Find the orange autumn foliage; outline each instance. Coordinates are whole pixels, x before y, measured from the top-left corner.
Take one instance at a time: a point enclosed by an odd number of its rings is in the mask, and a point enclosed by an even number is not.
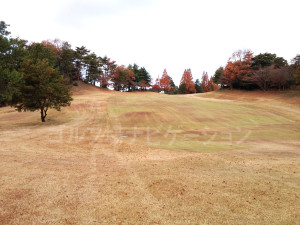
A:
[[[195,84],[193,81],[193,79],[192,74],[190,69],[187,69],[185,70],[180,82],[180,87],[183,84],[187,85],[186,86],[186,94],[191,93],[196,93]]]
[[[213,82],[213,81],[212,77],[208,78],[208,76],[207,72],[204,72],[202,76],[201,85],[200,85],[203,91],[203,92],[207,92],[214,91],[219,89],[219,86]]]
[[[211,90],[211,86],[209,82],[208,75],[205,71],[202,76],[201,85],[200,85],[204,93],[205,92],[210,92]]]
[[[61,40],[57,39],[53,40],[45,40],[41,42],[41,44],[48,48],[53,53],[51,54],[58,55],[61,51],[61,50],[63,43]]]
[[[239,86],[240,81],[252,71],[251,66],[251,62],[253,55],[253,54],[250,50],[246,50],[244,51],[240,50],[234,53],[233,53],[232,57],[230,57],[226,66],[224,72],[222,79],[223,83],[232,89],[233,85],[235,84]]]
[[[166,92],[167,92],[171,90],[171,86],[169,77],[167,73],[166,69],[165,69],[162,76],[160,80],[160,86],[161,90],[162,90]]]
[[[118,91],[123,90],[129,89],[129,88],[133,83],[135,79],[133,71],[127,68],[123,65],[116,67],[111,75],[111,80],[113,81],[114,85],[114,89]]]

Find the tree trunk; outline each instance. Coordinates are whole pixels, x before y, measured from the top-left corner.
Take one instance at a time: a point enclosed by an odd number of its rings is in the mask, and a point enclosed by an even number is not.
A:
[[[47,110],[49,109],[44,110],[44,108],[41,108],[41,112],[40,110],[41,116],[41,121],[44,122],[45,122],[45,119],[47,115]]]
[[[43,109],[41,109],[40,113],[41,111],[41,121],[44,122],[45,122],[45,118]]]

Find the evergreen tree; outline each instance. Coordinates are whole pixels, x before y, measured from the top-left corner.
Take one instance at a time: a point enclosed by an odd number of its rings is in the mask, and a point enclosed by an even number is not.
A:
[[[96,85],[96,82],[100,81],[100,77],[102,73],[101,64],[101,59],[94,53],[90,53],[92,54],[87,55],[84,60],[86,67],[86,80],[90,83],[94,85]]]
[[[9,105],[11,105],[19,101],[20,95],[21,95],[20,91],[20,87],[21,87],[23,83],[22,74],[15,70],[11,71],[7,70],[9,69],[3,70],[0,65],[0,106]]]
[[[18,111],[34,111],[39,110],[41,115],[41,121],[44,122],[49,108],[53,108],[59,111],[61,107],[65,106],[69,106],[72,99],[70,95],[70,89],[65,85],[65,81],[62,75],[59,74],[58,70],[53,68],[50,64],[47,59],[37,60],[27,59],[22,65],[24,85],[21,86],[20,91],[21,93],[20,98],[17,103],[14,104]]]
[[[19,94],[18,88],[22,82],[22,76],[20,70],[21,64],[23,60],[27,53],[26,46],[26,41],[18,38],[10,38],[10,32],[6,30],[8,26],[4,21],[0,21],[0,107],[15,102]]]
[[[171,89],[170,90],[168,93],[171,94],[177,94],[177,89],[179,88],[176,87],[174,82],[171,76],[167,76],[169,77]]]
[[[102,58],[101,57],[102,69],[102,73],[100,75],[100,86],[103,88],[107,88],[109,84],[109,82],[113,73],[117,66],[115,61],[113,61],[109,58],[106,56]]]
[[[59,60],[59,68],[60,72],[64,75],[64,77],[68,79],[70,83],[73,79],[75,79],[76,72],[76,68],[74,64],[75,58],[75,52],[71,47],[71,45],[67,42],[63,42],[63,46],[62,44]]]
[[[137,64],[132,65],[134,66],[130,65],[129,64],[128,69],[132,70],[134,74],[135,79],[133,85],[132,89],[133,91],[138,89],[145,90],[149,87],[151,86],[151,77],[147,70],[143,67],[140,68]]]
[[[196,79],[195,85],[196,93],[203,93],[203,88],[202,90],[201,84],[199,80],[200,79]]]
[[[81,79],[82,81],[82,75],[83,77],[82,71],[85,67],[84,61],[86,56],[88,55],[90,51],[84,46],[80,46],[82,47],[76,47],[75,56],[75,61],[76,73],[75,78],[79,80]]]
[[[184,83],[180,84],[178,91],[179,94],[186,94],[187,92],[186,85],[187,84]]]
[[[220,80],[224,72],[224,68],[222,66],[220,67],[216,70],[214,75],[213,77],[213,81],[215,84],[219,84],[221,82]]]

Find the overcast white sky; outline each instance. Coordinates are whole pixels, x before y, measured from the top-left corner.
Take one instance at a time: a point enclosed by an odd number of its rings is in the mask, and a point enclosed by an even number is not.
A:
[[[18,36],[31,42],[57,38],[69,42],[73,48],[83,45],[100,56],[106,55],[121,64],[126,65],[136,63],[140,66],[144,66],[154,79],[159,75],[161,76],[165,68],[177,85],[185,69],[191,68],[194,79],[201,77],[204,70],[211,76],[219,66],[224,65],[233,52],[239,49],[250,49],[256,54],[267,52],[274,53],[290,61],[296,54],[300,54],[300,39],[299,18],[300,0],[294,0],[193,0],[56,0],[1,0],[1,8],[0,19],[11,25],[9,29],[14,37]]]

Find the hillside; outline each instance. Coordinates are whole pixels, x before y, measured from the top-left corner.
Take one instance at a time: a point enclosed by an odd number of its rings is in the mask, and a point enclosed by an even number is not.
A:
[[[154,93],[122,93],[100,89],[80,82],[72,91],[74,100],[71,105],[60,112],[49,111],[46,123],[41,123],[38,112],[19,113],[10,107],[0,108],[0,175],[0,224],[195,224],[296,224],[299,219],[298,211],[300,188],[300,152],[300,98],[296,94],[272,95],[256,92],[215,92],[206,94],[186,95],[166,95]]]

